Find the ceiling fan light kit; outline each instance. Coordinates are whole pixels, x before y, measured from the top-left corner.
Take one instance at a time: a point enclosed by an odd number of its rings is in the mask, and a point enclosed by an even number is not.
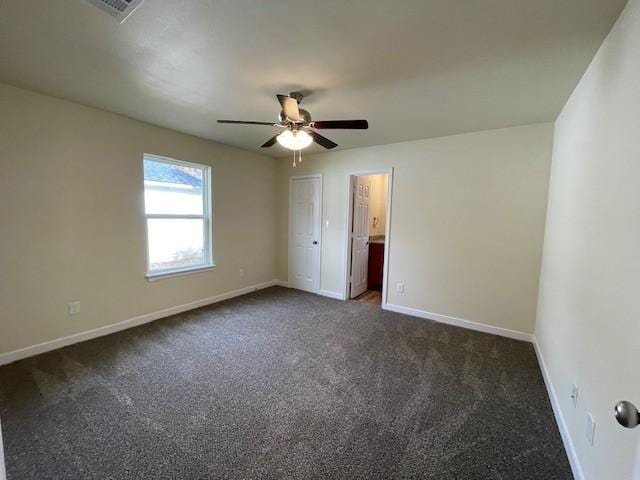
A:
[[[292,92],[289,96],[278,94],[277,98],[281,106],[277,123],[249,121],[223,120],[218,120],[218,123],[263,125],[286,129],[266,141],[261,147],[266,148],[270,147],[277,143],[294,152],[294,159],[293,166],[296,167],[296,153],[298,158],[297,162],[301,163],[301,150],[308,147],[313,141],[327,149],[331,149],[338,146],[335,142],[319,134],[314,129],[368,129],[368,122],[364,120],[313,121],[309,112],[298,107],[303,98],[301,92]]]
[[[313,142],[313,138],[304,130],[290,130],[285,130],[277,136],[277,142],[284,147],[291,150],[299,150],[303,149],[307,147]]]

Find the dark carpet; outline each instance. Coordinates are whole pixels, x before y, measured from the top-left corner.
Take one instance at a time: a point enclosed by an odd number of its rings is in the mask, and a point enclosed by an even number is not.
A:
[[[381,310],[378,306],[357,302],[343,302],[283,288],[273,288],[0,367],[0,415],[4,432],[8,479],[389,479],[568,479],[572,477],[531,344],[456,328]]]

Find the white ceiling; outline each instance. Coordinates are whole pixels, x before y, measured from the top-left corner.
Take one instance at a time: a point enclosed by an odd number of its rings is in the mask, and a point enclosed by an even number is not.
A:
[[[624,5],[626,0],[180,0],[147,0],[122,24],[83,0],[0,0],[0,81],[68,99],[188,133],[253,150],[276,132],[270,127],[217,125],[216,118],[274,121],[279,107],[274,95],[302,88],[312,93],[302,102],[316,120],[367,118],[371,124],[368,131],[322,131],[343,149],[554,120]],[[280,156],[285,152],[278,146],[262,152]]]

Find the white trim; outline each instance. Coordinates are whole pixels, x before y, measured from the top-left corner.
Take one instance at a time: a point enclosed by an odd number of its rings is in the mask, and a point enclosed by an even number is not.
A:
[[[181,272],[189,273],[194,270],[215,267],[214,257],[213,228],[213,207],[212,166],[179,160],[172,158],[143,152],[141,165],[143,182],[143,205],[145,232],[146,268],[145,276],[149,279],[153,277],[172,277]],[[185,167],[201,169],[203,173],[202,184],[202,215],[156,214],[146,214],[144,174],[144,164],[145,160]],[[151,271],[149,244],[149,219],[201,219],[203,223],[203,236],[204,262],[200,265],[183,268],[174,268]]]
[[[387,198],[385,228],[385,240],[381,307],[385,309],[388,297],[388,271],[390,251],[391,235],[391,225],[393,190],[393,181],[394,167],[387,167],[378,169],[359,171],[353,171],[347,172],[347,188],[345,222],[345,244],[343,261],[344,273],[343,294],[343,299],[349,299],[351,243],[351,224],[353,213],[352,203],[353,191],[353,178],[359,176],[386,174],[388,175]]]
[[[350,172],[347,172],[347,191],[345,209],[345,224],[343,265],[343,296],[347,299],[349,298],[350,290],[349,290],[351,279],[350,271],[351,267],[352,226],[353,206],[353,197],[354,193],[353,176]]]
[[[274,281],[276,286],[284,287],[285,288],[289,288],[289,286],[288,281],[286,281],[277,279],[275,280]]]
[[[199,266],[186,269],[172,270],[166,270],[160,273],[154,273],[146,275],[146,279],[151,282],[169,278],[179,277],[196,273],[200,273],[212,270],[215,268],[215,264],[211,264],[209,265]]]
[[[547,368],[536,338],[533,336],[533,342],[535,351],[542,374],[556,421],[573,474],[575,480],[584,480],[585,477],[574,446],[565,420],[559,405],[558,397]]]
[[[395,312],[413,316],[468,329],[496,335],[533,343],[534,335],[523,332],[485,324],[459,318],[425,311],[413,308],[387,303],[384,309]]]
[[[292,184],[294,180],[318,178],[320,184],[319,193],[318,232],[318,253],[316,263],[317,278],[315,282],[314,289],[311,293],[319,293],[321,282],[321,267],[322,245],[323,203],[323,174],[317,173],[289,177],[289,189],[288,242],[288,270],[287,274],[290,282],[292,275],[292,243],[291,239],[292,235]],[[290,287],[289,283],[287,286]]]
[[[6,480],[6,475],[4,458],[4,454],[2,436],[2,431],[1,420],[0,423],[0,480]]]
[[[166,317],[197,308],[215,303],[276,285],[276,279],[266,282],[195,301],[128,319],[114,324],[60,338],[6,353],[0,354],[0,366],[22,359],[77,343],[103,336],[154,321]]]
[[[335,299],[341,300],[345,300],[345,299],[342,293],[326,290],[319,290],[318,293],[319,295]]]
[[[147,219],[187,219],[202,220],[204,215],[193,214],[145,214]]]
[[[189,167],[196,167],[205,169],[207,168],[211,168],[211,165],[181,160],[166,156],[157,154],[143,152],[143,159],[148,156],[150,160],[156,159],[156,161],[173,164],[178,166]]]

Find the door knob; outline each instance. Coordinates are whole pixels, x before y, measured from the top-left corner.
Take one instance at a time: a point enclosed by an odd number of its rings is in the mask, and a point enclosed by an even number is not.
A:
[[[313,245],[317,245],[318,243],[315,239],[312,243]]]
[[[614,406],[615,416],[617,420],[623,427],[628,428],[634,428],[640,424],[640,413],[636,407],[631,402],[625,401],[621,401]]]

